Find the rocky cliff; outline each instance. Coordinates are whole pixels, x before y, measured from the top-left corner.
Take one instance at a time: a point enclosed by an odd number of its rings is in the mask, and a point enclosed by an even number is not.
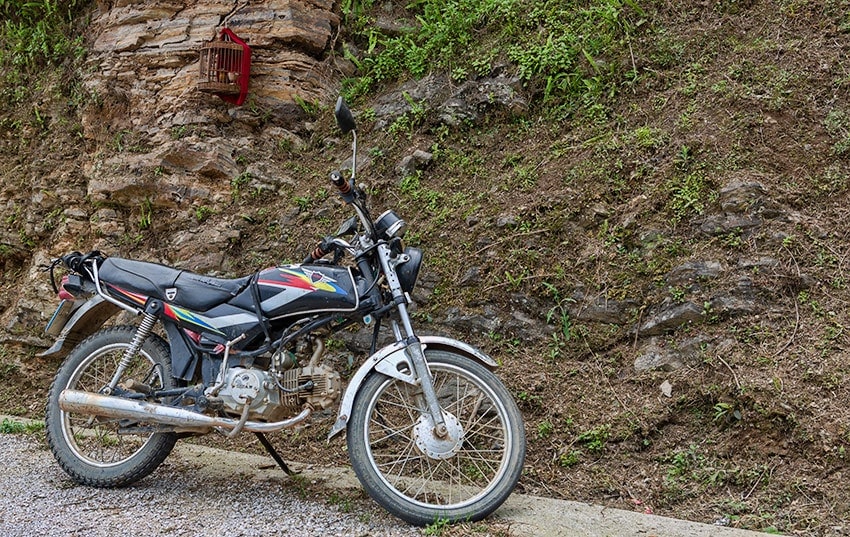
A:
[[[526,491],[711,522],[809,535],[832,535],[847,527],[846,472],[850,441],[847,299],[847,194],[850,189],[850,116],[848,66],[850,19],[843,1],[747,2],[600,2],[604,8],[638,6],[640,15],[620,42],[622,54],[579,55],[585,84],[600,91],[572,107],[548,107],[542,81],[521,83],[518,66],[494,51],[468,70],[426,71],[420,80],[398,79],[358,102],[362,172],[377,207],[396,207],[410,225],[409,239],[428,253],[417,291],[416,321],[423,330],[451,334],[481,347],[502,362],[501,376],[520,404],[529,432],[529,456],[520,487]],[[326,175],[349,156],[348,142],[333,128],[329,106],[354,67],[340,57],[341,42],[348,40],[332,2],[124,2],[96,4],[83,33],[88,54],[78,78],[46,73],[12,116],[0,118],[0,204],[5,210],[0,231],[0,342],[0,375],[10,372],[0,404],[16,414],[40,416],[54,364],[30,358],[56,301],[39,266],[67,251],[96,249],[218,274],[241,275],[274,262],[297,260],[344,215],[327,189]],[[199,47],[226,24],[248,42],[254,53],[248,100],[238,108],[197,89]],[[399,15],[413,25],[417,8],[384,1],[369,14],[368,26],[399,36]],[[325,431],[317,426],[290,440],[291,453],[304,455]],[[521,8],[552,15],[566,2],[520,2]],[[604,88],[594,86],[608,69],[625,74]]]
[[[234,220],[226,217],[209,226],[198,225],[210,214],[221,211],[231,201],[234,188],[259,189],[273,196],[288,179],[275,170],[250,167],[245,156],[269,148],[298,146],[307,130],[305,109],[335,97],[339,72],[327,57],[340,26],[334,1],[277,0],[252,5],[247,2],[217,1],[123,1],[97,3],[84,34],[88,53],[82,76],[84,103],[73,118],[56,106],[35,109],[42,124],[28,127],[24,134],[41,164],[21,163],[18,170],[29,170],[34,176],[6,182],[0,201],[9,210],[2,239],[6,259],[6,294],[0,303],[4,340],[39,343],[39,329],[53,301],[37,266],[69,249],[127,250],[135,241],[148,259],[166,262],[188,261],[189,268],[211,272],[224,270],[224,252],[240,234]],[[251,46],[250,96],[241,108],[232,105],[211,94],[199,91],[199,49],[204,42],[216,39],[225,25]],[[78,122],[73,143],[44,137],[44,132],[69,121]],[[154,252],[150,243],[139,244],[140,234],[162,232]],[[22,268],[26,276],[14,276]]]

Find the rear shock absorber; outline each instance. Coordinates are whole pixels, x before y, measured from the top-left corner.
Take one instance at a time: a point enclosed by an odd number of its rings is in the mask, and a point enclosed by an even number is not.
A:
[[[157,318],[156,312],[161,308],[160,302],[152,301],[143,315],[143,318],[130,344],[125,350],[114,374],[108,386],[101,391],[106,395],[110,395],[114,390],[126,370],[134,357],[139,351],[155,325]]]

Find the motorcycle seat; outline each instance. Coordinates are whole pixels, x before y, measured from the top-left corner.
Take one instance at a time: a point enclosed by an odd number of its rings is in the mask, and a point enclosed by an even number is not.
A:
[[[100,279],[112,286],[128,291],[138,293],[199,312],[203,312],[228,301],[245,289],[251,283],[252,275],[236,279],[221,279],[193,273],[189,271],[154,263],[112,257],[108,257],[101,264],[98,271]]]

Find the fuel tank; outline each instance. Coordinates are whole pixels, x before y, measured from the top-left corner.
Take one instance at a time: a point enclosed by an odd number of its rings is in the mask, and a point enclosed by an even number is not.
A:
[[[359,306],[357,284],[350,268],[333,265],[318,265],[290,265],[268,268],[260,272],[257,282],[262,310],[269,319],[316,312],[355,312]],[[253,304],[250,288],[231,302],[230,304],[246,306],[243,302],[247,299]]]

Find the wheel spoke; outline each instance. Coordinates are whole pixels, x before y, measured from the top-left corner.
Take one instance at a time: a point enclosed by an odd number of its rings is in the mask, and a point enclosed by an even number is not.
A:
[[[69,446],[83,459],[96,466],[107,466],[119,463],[130,458],[146,445],[153,435],[117,435],[118,420],[108,420],[81,414],[63,412],[69,432],[68,437]],[[67,388],[93,393],[97,393],[110,382],[111,372],[116,366],[125,347],[122,346],[91,355],[68,384]],[[154,365],[151,359],[137,355],[124,375],[125,379],[133,378],[142,379],[147,376],[154,388],[163,387],[162,373]],[[147,375],[152,371],[153,378]]]
[[[472,501],[482,494],[507,472],[507,420],[502,407],[488,388],[477,376],[460,367],[441,363],[430,364],[435,392],[448,422],[452,423],[458,439],[462,433],[462,445],[451,446],[451,440],[436,437],[425,425],[420,392],[415,394],[409,385],[399,380],[387,378],[371,398],[368,422],[368,452],[374,469],[398,495],[420,504],[440,506],[461,505]],[[421,450],[433,454],[433,459]]]

